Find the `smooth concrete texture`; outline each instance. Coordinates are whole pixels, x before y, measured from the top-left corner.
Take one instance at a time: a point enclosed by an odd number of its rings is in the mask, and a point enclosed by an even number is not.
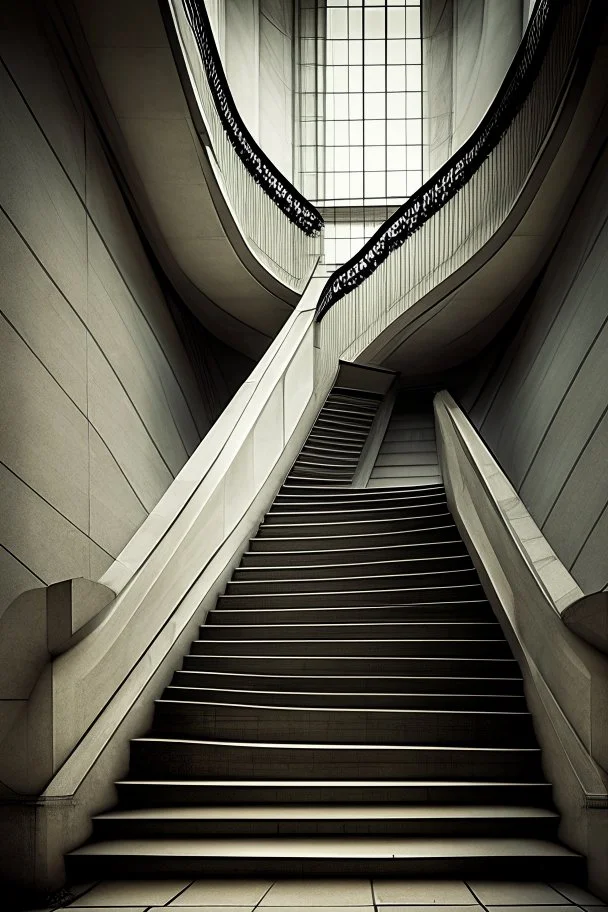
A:
[[[516,491],[466,417],[447,392],[442,392],[434,398],[439,452],[448,500],[460,531],[470,551],[486,591],[522,671],[529,706],[543,753],[544,770],[554,787],[555,804],[562,815],[560,835],[564,842],[587,856],[590,886],[606,896],[608,883],[605,861],[608,853],[608,745],[608,658],[568,629],[562,615],[582,596],[581,590],[543,536]]]
[[[425,179],[431,176],[463,143],[478,125],[496,94],[517,50],[527,19],[527,11],[523,22],[521,0],[434,0],[422,2],[423,68],[423,109],[424,115]]]
[[[75,577],[98,578],[112,563],[188,459],[239,382],[222,374],[221,348],[209,337],[199,339],[198,360],[209,362],[205,395],[119,189],[95,128],[65,60],[49,42],[32,4],[7,1],[0,22],[0,93],[4,128],[0,142],[0,270],[3,279],[0,326],[2,404],[0,454],[2,485],[0,536],[3,571],[0,595],[0,615],[23,590]]]
[[[397,398],[373,467],[367,484],[368,488],[396,486],[421,486],[442,484],[441,474],[439,469],[433,419],[429,409],[418,410],[415,396],[402,393]]]
[[[89,98],[115,156],[140,223],[161,264],[179,295],[211,333],[253,359],[259,358],[289,316],[317,261],[319,238],[310,238],[292,224],[250,176],[228,141],[216,111],[193,34],[181,3],[160,7],[152,0],[134,2],[125,21],[121,0],[109,0],[101,6],[91,0],[78,0],[74,5],[58,0],[50,5],[52,19],[89,94]],[[224,57],[239,108],[241,95],[249,93],[258,111],[258,3],[250,0],[245,19],[239,2],[217,5],[213,12],[216,27],[224,36]]]
[[[255,371],[104,577],[104,584],[118,593],[102,623],[82,641],[44,667],[28,694],[27,705],[19,717],[4,719],[3,755],[5,759],[2,781],[18,795],[38,795],[35,804],[22,799],[2,820],[2,838],[9,844],[15,827],[28,836],[23,846],[15,842],[3,861],[2,875],[44,889],[62,883],[63,853],[86,839],[91,815],[113,802],[111,783],[125,773],[129,739],[149,728],[154,697],[159,696],[200,623],[225,586],[234,565],[288,471],[333,378],[322,364],[314,379],[314,304],[305,299]],[[289,379],[295,365],[297,384]],[[270,439],[279,443],[271,447],[264,444]]]
[[[608,549],[608,474],[605,469],[608,440],[608,246],[608,149],[598,160],[535,293],[507,344],[495,345],[485,361],[485,376],[476,387],[459,389],[459,397],[470,418],[528,508],[536,523],[586,594],[608,587],[608,570],[605,559]]]

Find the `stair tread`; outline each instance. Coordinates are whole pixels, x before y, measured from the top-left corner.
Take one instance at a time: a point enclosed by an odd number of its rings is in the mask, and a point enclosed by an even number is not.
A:
[[[292,804],[258,805],[169,806],[164,807],[116,809],[95,816],[93,820],[121,820],[166,818],[189,819],[303,819],[363,819],[392,818],[421,819],[464,818],[476,817],[485,818],[503,817],[507,818],[556,819],[559,815],[553,810],[541,807],[510,805],[418,805],[392,804],[311,804],[302,805]]]
[[[556,842],[541,839],[496,837],[407,837],[393,836],[371,837],[367,836],[305,837],[283,836],[279,838],[273,837],[188,838],[184,837],[145,838],[108,840],[87,844],[72,852],[71,856],[137,855],[214,857],[218,856],[271,858],[300,856],[307,857],[351,857],[354,853],[359,859],[367,857],[420,858],[479,857],[532,857],[577,858],[581,856]]]
[[[256,748],[297,751],[311,750],[330,751],[354,750],[359,751],[395,751],[402,753],[417,751],[431,752],[439,754],[444,753],[464,752],[472,754],[478,753],[505,754],[527,754],[537,756],[540,752],[540,748],[533,746],[504,747],[467,745],[452,746],[434,745],[371,744],[361,743],[288,742],[225,740],[220,740],[205,738],[183,737],[167,735],[168,736],[146,736],[133,739],[132,743],[147,744],[184,744],[214,747],[236,747],[249,749]]]

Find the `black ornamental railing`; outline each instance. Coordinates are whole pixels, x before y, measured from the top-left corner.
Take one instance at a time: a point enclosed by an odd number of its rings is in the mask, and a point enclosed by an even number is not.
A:
[[[541,68],[550,39],[561,12],[575,0],[538,0],[537,4],[519,48],[497,95],[479,126],[462,147],[389,218],[355,255],[331,275],[323,289],[316,310],[316,318],[319,322],[331,307],[361,284],[396,250],[465,186],[486,160],[509,128],[523,105]]]
[[[291,222],[309,236],[317,235],[323,227],[323,220],[317,209],[308,201],[301,194],[267,157],[251,135],[239,114],[225,75],[203,0],[183,0],[183,5],[198,48],[217,112],[225,132],[233,148],[249,174]]]

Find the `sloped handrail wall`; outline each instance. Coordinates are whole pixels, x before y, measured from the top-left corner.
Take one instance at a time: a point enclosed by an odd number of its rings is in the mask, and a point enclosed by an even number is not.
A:
[[[320,322],[342,298],[349,295],[349,307],[358,311],[357,321],[369,323],[379,315],[379,309],[388,310],[415,287],[419,297],[428,290],[430,273],[435,273],[441,279],[464,261],[492,235],[518,194],[531,165],[541,148],[566,84],[582,27],[593,0],[539,0],[519,49],[496,98],[477,129],[466,143],[411,197],[389,218],[355,256],[330,276],[319,300],[316,319]]]
[[[297,291],[302,291],[313,270],[320,251],[320,232],[324,224],[320,213],[299,192],[268,158],[250,134],[239,113],[228,85],[203,0],[169,0],[170,15],[180,46],[181,55],[196,99],[207,136],[202,136],[203,142],[210,141],[212,165],[216,167],[228,201],[245,236],[257,255],[284,282]]]

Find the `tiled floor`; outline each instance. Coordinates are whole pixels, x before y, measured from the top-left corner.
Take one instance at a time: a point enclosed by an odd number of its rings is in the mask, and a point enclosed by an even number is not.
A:
[[[523,882],[432,880],[373,880],[355,879],[268,880],[264,879],[121,881],[104,882],[71,888],[72,901],[68,907],[72,912],[145,912],[165,908],[195,912],[295,912],[305,909],[318,908],[328,912],[430,912],[431,908],[439,912],[582,912],[608,912],[608,905],[581,888],[572,885]]]

